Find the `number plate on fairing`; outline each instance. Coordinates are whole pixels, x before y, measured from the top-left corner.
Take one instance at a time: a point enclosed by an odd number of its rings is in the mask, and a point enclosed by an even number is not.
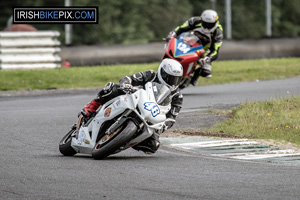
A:
[[[155,117],[160,114],[160,110],[157,104],[153,102],[148,102],[144,103],[144,109],[150,111],[153,117]]]

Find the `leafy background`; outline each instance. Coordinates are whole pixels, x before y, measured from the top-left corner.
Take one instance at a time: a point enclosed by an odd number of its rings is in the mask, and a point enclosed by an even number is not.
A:
[[[123,1],[117,0],[84,0],[72,0],[72,6],[99,6],[99,24],[77,24],[73,25],[73,44],[122,44],[145,43],[156,41],[161,41],[173,29],[177,26],[183,23],[192,16],[199,16],[204,9],[208,9],[212,6],[210,0],[130,0]],[[265,37],[265,12],[266,8],[264,0],[231,0],[232,10],[232,39],[259,39]],[[272,0],[272,29],[273,37],[298,37],[300,34],[300,4],[298,0]],[[0,6],[1,10],[0,15],[0,29],[5,29],[8,19],[12,14],[12,8],[20,6],[64,6],[64,0],[53,0],[49,1],[41,0],[0,0]],[[64,44],[64,25],[54,24],[49,25],[42,24],[33,26],[40,30],[57,30],[61,32],[60,40]],[[225,30],[225,0],[216,0],[216,9],[219,15],[221,24]]]

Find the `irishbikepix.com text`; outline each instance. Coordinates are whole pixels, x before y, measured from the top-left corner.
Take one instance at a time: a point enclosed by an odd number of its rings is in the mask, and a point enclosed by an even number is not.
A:
[[[47,23],[89,23],[94,24],[98,23],[98,7],[46,7],[17,7],[13,9],[14,18],[13,23],[16,24],[23,24],[21,23],[33,24],[40,23],[38,24]]]

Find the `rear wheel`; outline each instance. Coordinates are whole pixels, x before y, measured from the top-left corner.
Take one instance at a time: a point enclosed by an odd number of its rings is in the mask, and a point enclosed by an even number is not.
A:
[[[109,135],[104,135],[96,144],[92,151],[92,157],[96,159],[103,159],[107,157],[117,151],[117,150],[128,142],[129,142],[132,137],[133,137],[137,130],[137,126],[131,121],[129,121],[124,123],[112,133]]]
[[[76,126],[73,126],[71,130],[63,137],[59,144],[59,149],[61,153],[65,156],[72,156],[76,154],[76,151],[72,148],[71,144],[72,140],[72,137],[76,130]]]

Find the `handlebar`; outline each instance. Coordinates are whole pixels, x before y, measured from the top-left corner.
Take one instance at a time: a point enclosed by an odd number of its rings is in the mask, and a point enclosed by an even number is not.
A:
[[[118,90],[120,90],[128,94],[131,94],[137,91],[137,89],[133,88],[128,88],[130,87],[126,88],[120,88],[122,87],[118,88]]]

